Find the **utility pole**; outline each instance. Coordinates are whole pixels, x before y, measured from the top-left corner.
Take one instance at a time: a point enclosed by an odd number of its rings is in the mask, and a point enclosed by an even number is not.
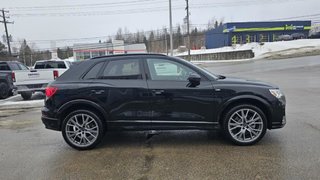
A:
[[[188,51],[188,58],[189,62],[191,60],[190,51],[191,46],[190,39],[190,31],[189,16],[189,0],[186,0],[186,8],[187,14],[186,19],[187,17],[187,39],[188,43],[187,41],[188,47],[187,45]]]
[[[169,14],[170,28],[170,55],[173,56],[173,36],[172,21],[172,9],[171,0],[169,0]]]
[[[9,55],[11,56],[12,55],[11,53],[10,40],[7,27],[7,24],[12,24],[15,22],[10,22],[5,19],[9,19],[11,17],[7,16],[6,17],[6,13],[9,13],[9,11],[5,11],[4,9],[0,10],[2,11],[2,15],[0,15],[1,18],[2,16],[3,20],[4,21],[0,21],[0,22],[4,24],[5,28],[7,42]]]

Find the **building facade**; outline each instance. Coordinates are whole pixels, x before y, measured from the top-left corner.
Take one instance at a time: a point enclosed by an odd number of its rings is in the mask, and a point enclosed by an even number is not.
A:
[[[136,44],[125,44],[123,40],[114,40],[110,43],[104,42],[98,43],[74,44],[73,47],[73,52],[74,58],[76,61],[83,60],[95,57],[107,55],[117,54],[138,53],[146,53],[147,51],[146,47],[144,43]]]
[[[307,37],[311,28],[311,21],[275,21],[273,22],[241,22],[227,23],[215,29],[211,30],[206,33],[206,47],[207,49],[223,47],[224,46],[231,46],[234,44],[243,44],[253,42],[270,42],[277,41],[278,37],[282,35],[291,35],[295,33],[304,34],[305,37]]]

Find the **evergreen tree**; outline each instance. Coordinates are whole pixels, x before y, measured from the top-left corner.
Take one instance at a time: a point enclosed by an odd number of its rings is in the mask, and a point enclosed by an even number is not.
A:
[[[154,33],[155,32],[151,31],[149,36],[148,43],[148,52],[154,52],[153,45],[155,40]]]
[[[32,65],[32,61],[31,63],[33,57],[31,56],[33,56],[32,51],[28,44],[27,45],[27,40],[26,42],[25,38],[21,44],[19,55],[19,58],[25,65],[30,66]]]

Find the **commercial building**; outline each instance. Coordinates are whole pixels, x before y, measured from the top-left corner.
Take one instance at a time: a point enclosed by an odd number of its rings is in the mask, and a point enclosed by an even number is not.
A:
[[[224,46],[230,46],[234,44],[243,44],[253,42],[271,42],[276,41],[280,35],[290,35],[294,33],[299,33],[303,34],[307,37],[311,28],[311,21],[276,21],[272,22],[239,22],[227,23],[215,29],[211,30],[206,33],[206,47],[207,49],[223,47]]]
[[[74,44],[73,47],[73,52],[74,58],[77,62],[77,60],[82,60],[100,56],[116,54],[138,53],[145,53],[147,52],[146,47],[144,43],[136,44],[125,44],[123,40],[114,40],[110,43],[106,42],[96,43],[78,44]]]

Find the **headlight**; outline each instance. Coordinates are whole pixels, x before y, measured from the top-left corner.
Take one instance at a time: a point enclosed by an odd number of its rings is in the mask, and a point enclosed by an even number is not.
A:
[[[279,99],[283,96],[282,92],[278,89],[269,89],[270,93],[274,96]]]

